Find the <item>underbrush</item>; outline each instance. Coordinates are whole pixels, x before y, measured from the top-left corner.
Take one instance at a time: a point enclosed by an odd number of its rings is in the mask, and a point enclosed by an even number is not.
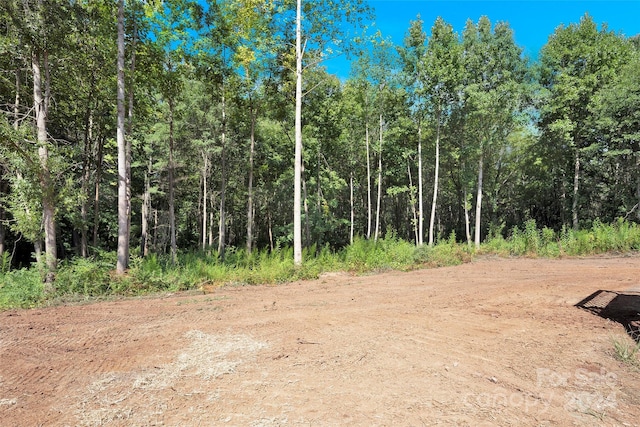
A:
[[[505,233],[493,230],[478,251],[473,246],[458,242],[454,233],[432,246],[425,245],[418,247],[392,233],[377,241],[356,238],[353,244],[339,251],[333,251],[327,246],[319,247],[313,246],[303,250],[303,265],[294,265],[292,248],[255,251],[250,254],[241,249],[229,248],[222,260],[215,251],[180,253],[174,265],[168,256],[152,255],[144,258],[133,256],[129,270],[123,275],[115,275],[116,254],[112,252],[99,252],[90,258],[76,258],[61,263],[56,276],[54,293],[44,295],[43,270],[38,264],[28,269],[12,270],[0,268],[0,309],[17,308],[29,308],[60,301],[116,296],[134,296],[162,292],[173,292],[198,288],[202,286],[273,284],[316,278],[323,272],[346,271],[358,274],[388,270],[404,270],[450,266],[472,261],[476,255],[550,257],[590,255],[611,252],[626,253],[640,250],[640,228],[637,224],[619,220],[610,225],[595,221],[591,229],[576,231],[564,228],[558,232],[545,227],[541,229],[531,220]]]
[[[640,228],[637,224],[619,219],[611,224],[605,224],[596,219],[590,229],[580,230],[575,230],[564,227],[558,232],[546,227],[539,229],[534,219],[525,222],[522,228],[514,227],[505,239],[500,232],[490,236],[482,246],[480,252],[507,256],[557,257],[565,255],[570,256],[579,256],[609,253],[626,253],[640,250]]]

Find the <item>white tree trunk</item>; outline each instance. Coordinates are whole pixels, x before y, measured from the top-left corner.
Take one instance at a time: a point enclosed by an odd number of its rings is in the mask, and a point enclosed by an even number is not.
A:
[[[480,155],[478,170],[478,177],[477,196],[476,200],[475,221],[475,244],[476,248],[480,248],[481,228],[481,218],[482,198],[483,176],[483,152]]]
[[[580,165],[580,161],[579,150],[576,146],[575,152],[574,175],[572,209],[572,224],[574,230],[578,230],[579,226],[578,211],[578,203],[579,185]]]
[[[14,130],[18,131],[20,123],[20,90],[21,86],[20,75],[20,71],[18,68],[16,71],[16,92],[14,104],[14,122],[13,124]],[[42,253],[41,241],[38,236],[33,242],[34,246],[34,250],[35,256],[37,261],[40,262]],[[32,214],[31,210],[27,203],[23,203],[23,208],[29,218]],[[21,170],[16,170],[16,178],[20,181],[24,178],[23,174]]]
[[[350,191],[350,244],[353,244],[354,236],[354,230],[355,224],[354,217],[355,219],[354,206],[354,189],[353,170],[350,173],[350,185],[349,183]]]
[[[409,183],[409,198],[413,217],[413,221],[412,221],[414,229],[415,241],[416,245],[418,246],[421,244],[419,239],[418,216],[416,210],[414,197],[412,193],[413,186],[412,177],[410,166],[410,162],[407,160],[407,168]]]
[[[135,76],[136,59],[137,31],[137,23],[134,13],[133,22],[133,38],[131,46],[131,57],[129,91],[128,96],[127,128],[126,133],[129,137],[125,139],[126,171],[126,194],[127,216],[127,229],[126,234],[130,239],[131,221],[131,210],[132,206],[131,202],[132,198],[131,177],[132,145],[133,123]],[[127,243],[126,252],[126,259],[130,259],[130,245]]]
[[[175,218],[175,177],[174,154],[174,111],[173,100],[169,99],[169,148],[168,171],[169,189],[168,193],[170,239],[170,250],[171,260],[174,265],[177,261],[176,223]]]
[[[45,235],[45,260],[47,271],[45,282],[49,285],[45,290],[48,292],[53,291],[52,284],[55,277],[55,272],[57,264],[56,231],[55,233],[55,205],[54,201],[55,197],[55,192],[51,178],[49,167],[49,157],[46,122],[47,102],[42,93],[42,78],[40,68],[40,56],[36,51],[32,55],[33,84],[34,106],[36,121],[38,148],[38,152],[40,163],[40,184],[42,193],[43,215],[43,224]]]
[[[204,162],[203,171],[203,193],[202,200],[203,204],[202,221],[202,225],[201,248],[203,252],[206,248],[207,239],[208,205],[208,182],[207,182],[209,166],[208,165],[208,155],[203,149],[203,153],[202,153]]]
[[[379,235],[380,225],[380,212],[381,208],[382,186],[382,156],[383,134],[383,116],[384,115],[380,114],[379,119],[379,145],[378,168],[378,191],[377,196],[376,219],[376,225],[374,235],[374,241],[377,241]]]
[[[471,243],[470,220],[469,211],[469,204],[467,198],[467,190],[465,187],[463,198],[464,196],[464,203],[463,205],[465,217],[465,230],[467,243],[470,247]]]
[[[365,126],[365,138],[366,152],[367,174],[367,231],[366,238],[369,239],[371,238],[372,217],[372,196],[371,175],[370,152],[369,129],[368,122]]]
[[[251,109],[251,119],[250,142],[249,162],[248,181],[247,225],[247,239],[246,244],[247,254],[251,254],[253,241],[253,224],[254,218],[253,195],[254,154],[255,148],[255,137],[256,115],[256,110],[252,104]]]
[[[302,241],[301,218],[301,181],[302,159],[302,57],[303,53],[302,48],[302,0],[297,0],[296,23],[296,96],[295,119],[295,147],[294,170],[294,228],[293,232],[294,236],[294,265],[302,265]]]
[[[275,248],[274,243],[273,234],[272,223],[272,219],[270,210],[268,209],[267,217],[268,221],[268,231],[270,246],[270,250],[273,252]]]
[[[218,248],[218,256],[223,260],[225,255],[226,231],[226,218],[225,214],[226,208],[225,204],[226,202],[226,125],[226,100],[224,92],[224,85],[223,83],[222,106],[222,121],[221,144],[221,185],[218,229],[219,233]]]
[[[309,209],[308,202],[308,196],[306,182],[304,164],[304,159],[302,162],[301,169],[302,203],[304,211],[305,219],[305,238],[303,247],[309,247],[311,244],[310,221]]]
[[[214,243],[214,218],[215,198],[212,194],[209,203],[210,203],[209,222],[208,241],[208,245],[211,249],[212,248]]]
[[[418,128],[418,200],[418,230],[416,235],[417,245],[423,245],[424,225],[424,214],[423,191],[423,177],[422,154],[422,136],[421,123],[419,123]]]
[[[118,12],[117,25],[118,29],[117,42],[117,128],[116,133],[118,156],[118,236],[116,273],[123,274],[128,266],[128,248],[129,244],[128,225],[127,182],[127,158],[125,138],[125,105],[124,58],[125,54],[124,37],[124,0],[118,0]]]
[[[152,173],[153,161],[150,155],[147,170],[144,179],[144,190],[141,214],[141,252],[144,257],[148,256],[149,250],[149,217],[151,206],[151,194],[150,177]]]
[[[96,167],[94,187],[94,215],[93,234],[92,239],[94,248],[98,246],[98,237],[100,213],[100,187],[102,175],[103,146],[103,141],[98,140],[96,145],[97,145],[95,156],[96,163]]]
[[[432,203],[429,230],[429,246],[433,246],[434,242],[434,227],[436,211],[438,191],[439,179],[439,161],[440,153],[439,155],[440,132],[440,117],[438,117],[438,120],[436,132],[435,155],[435,162],[434,183],[433,198]]]

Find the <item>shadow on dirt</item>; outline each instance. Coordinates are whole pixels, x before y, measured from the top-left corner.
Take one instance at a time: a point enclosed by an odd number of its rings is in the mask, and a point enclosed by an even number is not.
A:
[[[615,321],[623,325],[626,331],[636,342],[640,343],[640,292],[619,292],[603,290],[598,290],[580,302],[575,306],[589,311],[601,317]]]

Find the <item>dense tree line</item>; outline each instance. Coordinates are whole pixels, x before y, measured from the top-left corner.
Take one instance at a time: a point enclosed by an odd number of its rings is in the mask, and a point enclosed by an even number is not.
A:
[[[372,239],[391,233],[420,245],[451,237],[478,245],[489,234],[498,235],[529,219],[553,229],[588,227],[596,219],[607,222],[619,217],[640,221],[640,41],[613,33],[586,14],[578,23],[556,28],[534,63],[524,57],[507,22],[491,23],[488,18],[468,22],[460,35],[440,17],[427,32],[419,17],[408,25],[404,43],[397,47],[381,33],[370,34],[373,17],[362,1],[275,1],[245,0],[196,2],[180,0],[158,2],[6,0],[0,6],[0,96],[0,254],[21,266],[32,261],[20,253],[33,253],[54,272],[57,259],[119,249],[124,270],[131,252],[143,256],[201,250],[223,258],[226,248],[273,248],[294,245],[298,228],[302,246],[346,246],[357,236]],[[322,60],[337,54],[352,54],[352,74],[344,80],[327,73]]]

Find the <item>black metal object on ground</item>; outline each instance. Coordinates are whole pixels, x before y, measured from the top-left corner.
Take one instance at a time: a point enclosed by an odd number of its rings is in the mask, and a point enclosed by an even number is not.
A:
[[[601,317],[615,321],[623,325],[626,331],[636,342],[640,342],[640,292],[635,291],[619,292],[603,290],[598,290],[580,302],[575,306],[589,311]]]

